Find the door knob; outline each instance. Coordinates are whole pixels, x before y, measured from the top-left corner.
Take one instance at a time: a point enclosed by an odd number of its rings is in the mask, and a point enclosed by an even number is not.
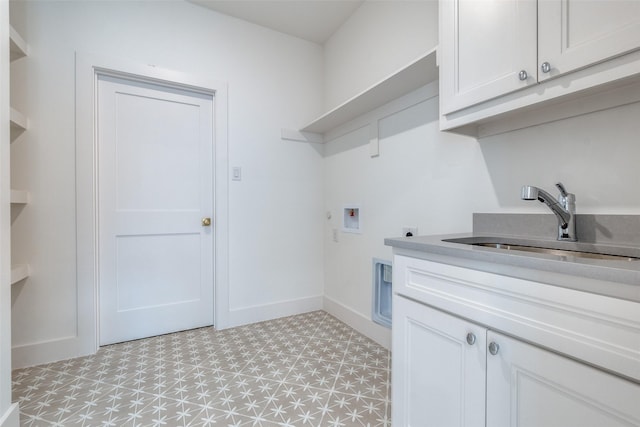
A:
[[[201,220],[202,226],[210,226],[211,224],[211,218],[207,217],[203,218],[202,217],[202,222]]]

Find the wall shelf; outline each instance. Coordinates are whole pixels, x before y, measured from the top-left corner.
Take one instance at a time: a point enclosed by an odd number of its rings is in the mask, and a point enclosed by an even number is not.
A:
[[[28,46],[26,42],[12,26],[10,26],[10,61],[12,62],[28,55]],[[26,116],[11,106],[10,111],[10,123],[11,143],[19,135],[27,129],[28,120]],[[28,264],[16,264],[11,266],[11,285],[18,283],[27,278],[30,274],[30,268]],[[30,200],[30,195],[28,191],[10,189],[10,201],[12,205],[28,204]]]
[[[28,204],[30,201],[30,196],[29,192],[22,190],[16,190],[12,189],[10,195],[10,200],[11,204]]]
[[[303,133],[323,134],[404,95],[409,93],[438,79],[438,71],[436,59],[437,47],[426,54],[374,85],[313,121],[299,131]]]
[[[10,112],[10,118],[11,126],[12,130],[16,130],[23,131],[27,129],[27,117],[15,109],[11,107]]]
[[[15,29],[11,25],[10,30],[10,61],[13,61],[28,55],[28,45]]]
[[[30,269],[28,264],[20,264],[16,265],[13,265],[11,269],[11,286],[29,277]]]

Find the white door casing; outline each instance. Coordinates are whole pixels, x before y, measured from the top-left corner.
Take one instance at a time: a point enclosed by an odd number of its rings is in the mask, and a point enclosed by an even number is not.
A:
[[[213,324],[213,235],[211,226],[202,226],[202,217],[212,217],[213,207],[212,151],[213,131],[213,99],[211,94],[204,94],[150,83],[107,76],[98,76],[98,168],[100,345],[108,344]]]
[[[214,238],[214,306],[214,324],[221,329],[228,327],[229,319],[228,279],[229,275],[228,234],[229,223],[228,212],[228,111],[227,107],[228,91],[226,83],[213,79],[209,76],[187,73],[116,57],[76,52],[76,236],[77,258],[77,334],[66,340],[53,343],[45,350],[59,359],[95,353],[98,347],[98,211],[98,189],[97,104],[97,94],[98,76],[109,75],[156,83],[214,95],[214,182],[213,186],[215,217]]]

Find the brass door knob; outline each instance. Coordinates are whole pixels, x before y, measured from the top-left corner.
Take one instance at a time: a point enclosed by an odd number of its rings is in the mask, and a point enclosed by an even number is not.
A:
[[[207,217],[206,218],[202,218],[202,222],[201,220],[202,226],[210,226],[211,224],[211,218]]]

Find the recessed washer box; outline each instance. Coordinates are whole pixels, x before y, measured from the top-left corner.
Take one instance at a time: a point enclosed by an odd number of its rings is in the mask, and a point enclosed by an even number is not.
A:
[[[345,205],[343,209],[343,220],[342,231],[352,233],[362,233],[361,229],[362,224],[361,219],[361,210],[359,205],[352,205]]]

